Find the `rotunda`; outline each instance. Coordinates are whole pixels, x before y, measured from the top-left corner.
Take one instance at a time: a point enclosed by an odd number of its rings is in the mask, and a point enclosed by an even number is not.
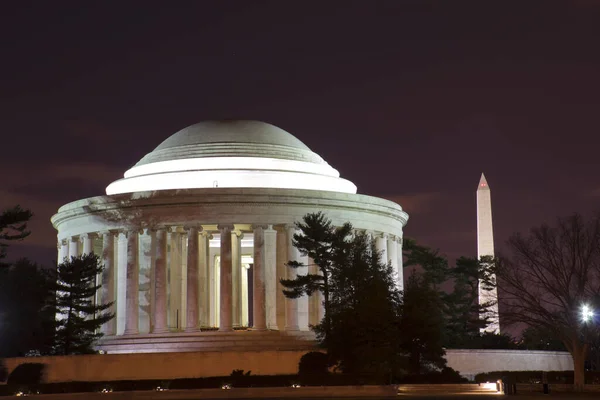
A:
[[[291,134],[270,124],[256,121],[207,121],[190,126],[172,135],[106,188],[106,195],[75,201],[61,207],[51,220],[58,233],[58,260],[94,251],[100,255],[105,266],[97,301],[104,303],[112,302],[116,317],[101,328],[104,335],[97,348],[114,353],[190,351],[224,349],[284,349],[313,347],[315,338],[308,327],[323,318],[322,298],[318,295],[296,299],[285,298],[278,280],[309,272],[317,273],[317,268],[291,244],[296,223],[307,213],[321,211],[337,225],[349,222],[358,230],[371,232],[378,248],[397,271],[398,285],[402,287],[402,232],[408,216],[397,203],[358,193],[355,184],[340,177],[339,172]],[[293,270],[284,265],[288,260],[296,260],[310,266]]]

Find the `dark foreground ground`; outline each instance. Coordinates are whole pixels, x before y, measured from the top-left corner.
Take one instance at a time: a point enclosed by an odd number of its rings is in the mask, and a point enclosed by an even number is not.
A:
[[[556,391],[546,395],[541,392],[522,392],[515,395],[504,395],[496,392],[495,387],[491,388],[473,384],[463,384],[461,385],[406,385],[400,386],[400,390],[394,386],[350,386],[328,387],[307,387],[293,388],[289,387],[269,388],[198,389],[188,390],[142,391],[102,393],[86,393],[35,395],[36,398],[48,400],[93,400],[97,399],[116,400],[182,400],[233,399],[237,400],[244,399],[252,400],[261,399],[269,400],[286,399],[300,400],[304,399],[350,400],[367,399],[378,400],[390,399],[407,400],[411,399],[422,400],[435,399],[454,400],[540,400],[544,398],[558,400],[581,399],[600,399],[600,392],[574,393],[568,393]]]

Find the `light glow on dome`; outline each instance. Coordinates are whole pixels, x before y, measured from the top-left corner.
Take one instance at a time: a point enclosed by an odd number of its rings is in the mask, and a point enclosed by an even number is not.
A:
[[[356,186],[350,181],[340,178],[328,176],[284,171],[220,170],[222,171],[197,171],[175,172],[138,176],[119,180],[112,183],[106,188],[107,195],[147,191],[182,189],[209,188],[269,188],[317,190],[330,191],[355,194],[357,190]]]
[[[124,178],[111,183],[106,189],[107,195],[165,190],[211,188],[252,188],[297,189],[329,191],[356,194],[357,188],[353,183],[340,177],[340,173],[291,134],[275,126],[257,121],[206,121],[188,127],[172,135],[125,173]]]
[[[205,158],[197,158],[181,159],[158,162],[136,166],[125,172],[124,177],[128,178],[145,175],[169,172],[204,170],[271,170],[288,171],[339,177],[339,172],[325,163],[321,164],[290,160],[271,158],[241,157],[209,157]]]

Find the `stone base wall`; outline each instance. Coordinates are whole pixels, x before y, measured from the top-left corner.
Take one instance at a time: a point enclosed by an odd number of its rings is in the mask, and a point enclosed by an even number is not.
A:
[[[268,350],[264,351],[214,351],[170,353],[119,354],[65,356],[5,359],[4,363],[10,372],[19,365],[25,363],[46,363],[46,382],[163,379],[190,378],[217,376],[229,376],[234,369],[249,371],[254,375],[276,375],[297,373],[299,360],[308,350],[293,350],[287,351]],[[446,358],[450,367],[458,371],[464,376],[471,379],[478,373],[505,370],[535,370],[556,371],[573,370],[573,362],[569,353],[562,352],[508,350],[447,350]]]
[[[517,371],[520,370],[562,371],[573,370],[573,361],[571,355],[567,352],[543,351],[519,350],[491,350],[469,349],[455,349],[451,350],[446,350],[446,358],[448,366],[460,372],[461,375],[471,379],[478,373],[507,370]]]
[[[26,363],[42,363],[47,365],[45,382],[131,380],[191,378],[217,376],[229,376],[234,369],[249,371],[254,375],[267,375],[294,374],[298,372],[298,365],[300,358],[308,351],[268,351],[244,352],[226,351],[220,352],[151,353],[143,354],[117,354],[62,356],[26,358],[12,358],[3,360],[10,374],[18,365]]]

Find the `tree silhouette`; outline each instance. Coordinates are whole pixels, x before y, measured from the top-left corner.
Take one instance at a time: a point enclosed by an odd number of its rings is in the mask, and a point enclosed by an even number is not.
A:
[[[573,357],[574,367],[574,382],[576,390],[582,390],[584,382],[584,363],[590,345],[597,336],[598,329],[596,321],[582,319],[581,310],[583,305],[599,307],[600,289],[600,215],[585,220],[581,215],[576,214],[565,218],[559,218],[555,226],[544,225],[532,229],[529,236],[513,235],[508,242],[511,252],[511,257],[503,258],[496,264],[496,273],[505,305],[502,315],[505,323],[524,323],[533,328],[550,332],[552,336],[560,339]]]
[[[325,313],[323,324],[324,340],[325,343],[329,332],[330,320],[330,281],[336,261],[344,250],[345,246],[353,227],[348,223],[338,228],[334,227],[331,221],[322,212],[306,214],[301,222],[297,222],[296,226],[301,232],[294,234],[293,244],[301,253],[314,261],[315,265],[319,268],[320,274],[311,274],[299,275],[294,279],[280,279],[281,284],[286,288],[282,291],[285,296],[292,299],[301,297],[305,294],[309,296],[318,291],[322,293]],[[294,269],[308,265],[295,261],[288,261],[287,266]]]
[[[22,240],[32,233],[27,229],[27,223],[33,216],[31,210],[23,209],[18,205],[5,210],[0,215],[0,267],[6,267],[9,265],[1,261],[7,256],[6,252],[9,241],[15,241]]]
[[[93,345],[103,334],[97,331],[101,326],[113,318],[114,314],[107,312],[112,303],[104,304],[95,304],[93,300],[97,291],[102,285],[96,284],[96,277],[102,272],[103,268],[97,255],[91,253],[74,257],[58,265],[56,273],[56,281],[55,285],[56,297],[57,326],[54,344],[54,353],[64,355],[94,353]]]

